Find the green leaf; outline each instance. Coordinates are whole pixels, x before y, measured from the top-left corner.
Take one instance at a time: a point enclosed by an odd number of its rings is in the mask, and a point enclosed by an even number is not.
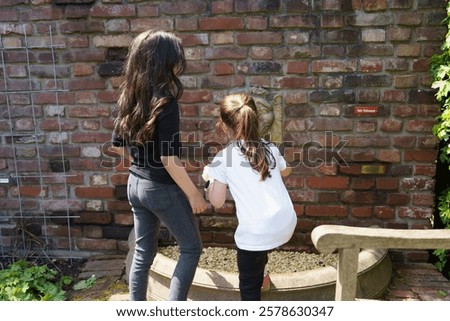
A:
[[[448,292],[444,290],[439,290],[437,294],[439,297],[444,298],[448,296]]]
[[[0,270],[0,301],[26,301],[49,300],[65,300],[65,291],[62,290],[62,284],[71,284],[72,280],[69,276],[63,276],[59,281],[55,281],[55,278],[58,273],[46,265],[38,266],[31,266],[30,263],[23,261],[17,261],[4,270]]]
[[[79,290],[88,289],[92,287],[95,283],[97,279],[96,279],[95,275],[92,275],[91,277],[85,280],[82,280],[75,284],[73,287],[74,290]]]
[[[68,276],[64,276],[62,277],[61,278],[60,283],[64,285],[68,285],[72,283],[73,281],[72,277]]]

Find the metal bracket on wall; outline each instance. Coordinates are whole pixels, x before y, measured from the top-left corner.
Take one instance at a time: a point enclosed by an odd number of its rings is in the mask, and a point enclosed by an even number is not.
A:
[[[0,176],[0,184],[9,184],[10,182],[10,177],[8,177]]]

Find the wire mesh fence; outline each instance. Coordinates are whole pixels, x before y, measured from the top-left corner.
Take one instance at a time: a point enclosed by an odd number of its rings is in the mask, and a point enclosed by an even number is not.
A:
[[[65,156],[66,147],[69,142],[69,134],[63,131],[62,123],[65,115],[65,108],[60,102],[60,95],[65,92],[63,81],[57,78],[63,68],[69,68],[59,64],[57,52],[61,45],[54,43],[51,26],[45,36],[28,38],[25,24],[17,37],[5,37],[0,34],[0,65],[1,69],[0,92],[0,142],[0,253],[1,257],[60,256],[73,256],[73,246],[71,232],[71,219],[76,218],[71,213],[70,192],[67,181],[71,175],[68,161]]]

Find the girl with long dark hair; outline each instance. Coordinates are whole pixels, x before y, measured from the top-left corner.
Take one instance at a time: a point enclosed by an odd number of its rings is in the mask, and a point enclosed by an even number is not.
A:
[[[180,160],[181,145],[179,135],[179,107],[177,101],[182,95],[182,85],[178,77],[183,73],[186,63],[183,49],[180,40],[169,32],[149,30],[140,34],[132,41],[124,69],[124,80],[118,102],[118,115],[115,122],[112,144],[125,157],[131,157],[130,174],[128,180],[128,199],[133,211],[135,235],[135,250],[131,266],[129,283],[130,291],[130,300],[146,300],[149,270],[157,253],[160,223],[164,224],[175,238],[180,248],[180,255],[171,282],[168,300],[186,300],[189,288],[192,282],[202,249],[202,244],[196,219],[193,214],[203,212],[207,206],[203,197],[188,175]]]

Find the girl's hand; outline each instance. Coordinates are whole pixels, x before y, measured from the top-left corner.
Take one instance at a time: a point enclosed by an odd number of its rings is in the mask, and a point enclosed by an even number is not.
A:
[[[192,196],[188,196],[188,199],[191,206],[192,210],[194,214],[199,214],[206,210],[207,208],[207,204],[204,198],[198,190],[196,194],[195,192]]]
[[[162,156],[161,160],[168,173],[182,190],[188,199],[194,214],[198,214],[206,210],[207,206],[205,199],[197,188],[193,183],[181,162],[177,156]]]

